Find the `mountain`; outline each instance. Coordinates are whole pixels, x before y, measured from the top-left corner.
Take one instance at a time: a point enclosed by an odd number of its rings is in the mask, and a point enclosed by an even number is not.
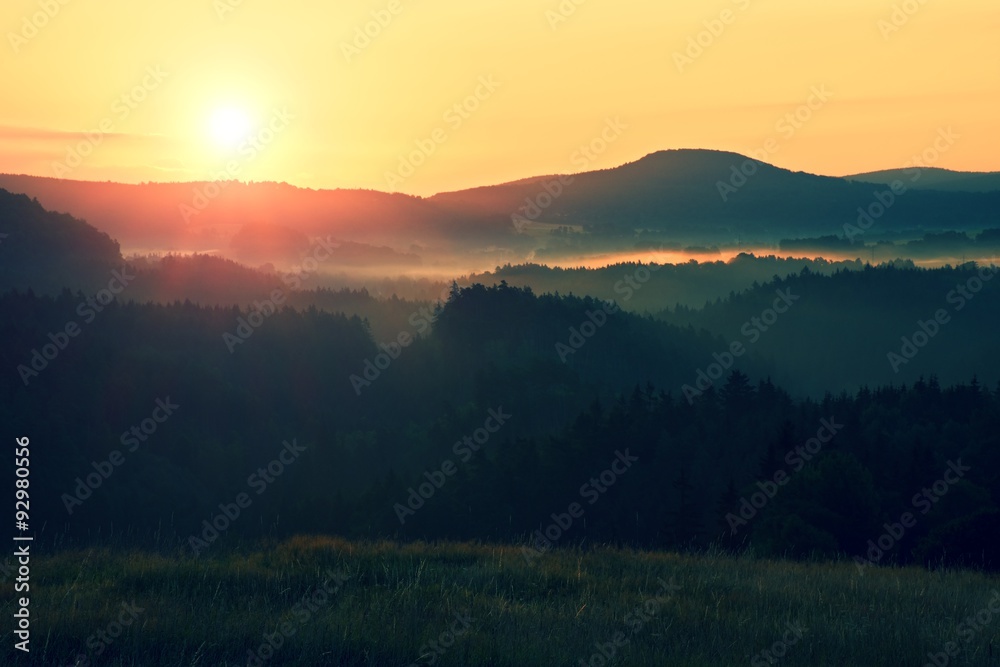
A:
[[[95,289],[106,285],[112,277],[111,272],[123,264],[118,244],[105,233],[100,232],[88,224],[69,215],[53,213],[46,210],[35,200],[0,189],[0,290],[33,288],[36,292],[55,293],[66,287],[77,289]]]
[[[310,236],[333,235],[339,239],[383,243],[411,237],[435,237],[448,229],[425,201],[412,196],[363,190],[315,190],[298,188],[284,183],[243,183],[239,182],[123,184],[65,180],[28,176],[0,175],[0,186],[35,197],[48,209],[69,212],[86,219],[119,240],[124,247],[133,250],[227,252],[235,238],[239,250],[253,249],[255,244],[248,236],[255,229],[266,237],[282,227],[288,236]]]
[[[846,180],[882,184],[888,184],[894,181],[901,181],[912,189],[957,192],[993,192],[1000,191],[1000,172],[961,172],[937,168],[916,167],[907,169],[894,169],[863,173],[845,177]]]
[[[0,176],[0,186],[35,197],[48,209],[71,212],[118,239],[126,249],[218,252],[236,257],[232,242],[263,260],[259,251],[279,237],[281,255],[294,254],[295,239],[323,236],[418,255],[405,260],[410,264],[499,247],[521,256],[562,244],[589,251],[614,247],[633,247],[639,232],[650,242],[718,243],[750,238],[774,244],[781,238],[840,234],[859,219],[859,209],[885,212],[872,221],[878,232],[903,231],[973,230],[996,226],[995,212],[1000,206],[1000,192],[954,192],[908,188],[903,194],[887,195],[887,186],[786,170],[727,152],[700,150],[661,151],[616,168],[565,176],[541,176],[503,184],[439,194],[428,198],[363,190],[311,190],[280,183],[167,183],[134,185],[73,181],[25,176]],[[398,259],[384,249],[371,254],[385,256],[390,263]]]
[[[560,176],[543,177],[489,187],[435,195],[429,199],[445,210],[483,215],[520,215],[532,222],[571,225],[618,234],[646,228],[686,239],[714,240],[748,233],[771,238],[775,233],[843,234],[843,225],[858,220],[858,207],[867,208],[878,201],[870,184],[782,169],[729,152],[698,150],[661,151],[616,168],[574,175],[569,186],[559,182]],[[977,228],[994,219],[993,207],[1000,203],[1000,193],[949,193],[909,192],[897,198],[877,224],[886,228]],[[555,197],[545,189],[556,190],[561,185],[563,192]]]

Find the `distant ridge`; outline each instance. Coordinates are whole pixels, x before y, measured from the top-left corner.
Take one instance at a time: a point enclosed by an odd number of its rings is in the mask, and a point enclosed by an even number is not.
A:
[[[1000,172],[965,172],[926,167],[915,167],[908,169],[894,169],[869,172],[845,177],[846,180],[885,184],[898,180],[915,189],[947,191],[954,192],[991,192],[1000,191]]]
[[[574,225],[608,232],[644,229],[679,235],[716,237],[749,233],[768,238],[781,233],[809,234],[843,234],[844,225],[858,221],[858,207],[867,209],[877,199],[871,184],[783,169],[732,152],[695,149],[678,149],[657,152],[618,167],[574,175],[572,184],[550,200],[543,183],[559,177],[539,178],[434,195],[427,200],[455,214],[506,216],[522,215],[540,223]],[[1000,193],[912,192],[900,197],[879,221],[882,230],[980,228],[996,222],[991,207],[1000,204]]]
[[[368,190],[312,190],[281,183],[173,183],[130,185],[0,174],[0,187],[34,197],[49,210],[69,212],[117,238],[125,248],[146,247],[210,251],[224,246],[246,225],[277,225],[309,238],[328,234],[340,240],[393,248],[426,256],[429,248],[446,253],[490,247],[523,248],[532,245],[517,222],[527,220],[546,230],[562,226],[591,233],[592,238],[629,239],[640,233],[697,244],[726,242],[740,236],[776,242],[782,238],[843,235],[845,226],[858,222],[859,210],[878,209],[878,193],[900,174],[899,170],[842,178],[786,170],[724,150],[679,149],[659,151],[621,166],[565,176],[536,176],[500,184],[442,193],[427,198]],[[878,216],[878,232],[910,231],[977,230],[996,226],[996,211],[1000,209],[1000,188],[987,188],[1000,174],[979,174],[926,170]],[[197,198],[208,189],[216,196]]]

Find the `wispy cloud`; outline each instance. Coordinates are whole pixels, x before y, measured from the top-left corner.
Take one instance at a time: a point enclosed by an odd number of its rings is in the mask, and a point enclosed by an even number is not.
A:
[[[16,142],[20,141],[31,142],[43,142],[50,141],[64,143],[68,141],[84,140],[89,136],[87,131],[72,131],[0,125],[0,141]],[[171,138],[161,134],[150,134],[115,132],[103,133],[104,138],[142,142],[172,142]]]

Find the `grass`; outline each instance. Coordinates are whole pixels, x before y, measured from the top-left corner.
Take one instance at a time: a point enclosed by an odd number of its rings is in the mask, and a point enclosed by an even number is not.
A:
[[[33,558],[31,575],[32,647],[30,656],[13,648],[14,593],[9,581],[3,591],[3,664],[74,665],[257,665],[248,655],[283,623],[294,631],[262,665],[368,665],[402,667],[417,662],[430,640],[439,639],[450,646],[435,657],[435,665],[603,665],[597,645],[627,639],[608,664],[695,667],[746,665],[883,665],[920,667],[952,641],[961,649],[947,665],[1000,665],[1000,613],[971,633],[960,634],[959,623],[985,608],[1000,588],[1000,578],[972,572],[869,568],[862,577],[851,563],[812,564],[612,549],[560,550],[541,556],[529,567],[517,546],[370,542],[354,542],[328,537],[301,537],[246,553],[214,547],[199,559],[137,551],[96,549],[67,551]],[[341,588],[310,608],[301,602],[338,571],[349,575]],[[96,633],[115,629],[124,602],[144,608],[109,646]],[[760,653],[790,635],[787,623],[805,628],[774,664]],[[465,630],[455,614],[473,617]]]

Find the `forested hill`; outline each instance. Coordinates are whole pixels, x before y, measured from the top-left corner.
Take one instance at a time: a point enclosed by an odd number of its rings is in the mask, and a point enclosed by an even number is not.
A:
[[[259,313],[188,305],[111,305],[78,322],[81,332],[65,339],[58,331],[78,309],[78,297],[67,292],[56,298],[9,294],[0,298],[4,312],[0,419],[32,423],[33,468],[46,470],[31,480],[43,539],[83,540],[114,530],[171,539],[175,549],[194,555],[219,539],[300,532],[521,540],[580,502],[586,516],[552,543],[609,541],[676,548],[717,542],[734,549],[750,544],[765,554],[857,555],[904,511],[920,512],[912,498],[958,465],[962,472],[900,543],[881,562],[920,560],[995,565],[988,541],[1000,490],[1000,395],[975,382],[942,388],[933,377],[907,388],[866,389],[820,400],[797,400],[754,369],[729,373],[690,402],[680,390],[717,351],[717,341],[646,318],[607,311],[596,301],[542,296],[502,285],[456,290],[431,328],[377,346],[360,320],[309,310]],[[241,493],[254,501],[216,537],[204,522],[231,510]],[[764,512],[741,509],[755,493],[771,494]],[[266,471],[281,456],[280,474]],[[614,467],[614,483],[601,473]],[[539,553],[550,547],[533,539]]]
[[[153,488],[180,516],[228,478],[239,484],[240,472],[289,438],[321,443],[323,452],[308,466],[317,476],[316,492],[360,488],[390,471],[413,471],[471,418],[482,420],[475,405],[501,406],[518,414],[507,434],[545,434],[570,420],[596,396],[632,387],[636,381],[678,386],[692,376],[699,360],[710,357],[714,344],[709,338],[629,314],[606,315],[607,322],[577,351],[570,329],[589,331],[603,306],[596,301],[545,297],[503,286],[458,291],[439,316],[425,308],[415,310],[392,338],[373,340],[364,321],[314,310],[243,310],[176,303],[171,305],[97,304],[81,293],[64,292],[55,298],[9,293],[0,298],[6,316],[0,325],[5,344],[0,351],[0,416],[38,423],[37,439],[50,443],[54,458],[39,485],[52,484],[39,498],[48,498],[57,524],[65,510],[59,496],[120,444],[120,435],[152,414],[158,399],[175,401],[181,408],[128,458],[177,472],[166,476],[124,476],[119,492],[140,495]],[[111,496],[90,516],[95,520],[140,510],[135,502],[113,503],[133,496]],[[574,350],[561,360],[557,343]]]
[[[1000,328],[1000,279],[995,268],[971,265],[931,270],[885,266],[857,271],[839,271],[828,277],[806,269],[779,282],[769,282],[712,302],[699,309],[679,307],[662,312],[660,316],[670,323],[707,330],[730,341],[742,341],[770,369],[776,382],[795,390],[818,396],[824,392],[854,391],[861,385],[909,384],[936,374],[944,385],[966,381],[975,375],[990,387],[1000,380],[1000,355],[995,334]],[[779,287],[798,297],[786,312],[769,321]]]
[[[0,189],[0,290],[33,288],[36,292],[55,293],[68,285],[78,289],[98,289],[110,281],[112,269],[121,268],[122,260],[117,242],[88,224],[71,216],[47,211],[35,200]]]
[[[741,235],[765,240],[844,233],[844,225],[858,220],[858,208],[869,210],[892,197],[884,215],[877,215],[879,230],[974,230],[994,226],[1000,191],[941,191],[917,188],[923,181],[906,171],[892,195],[887,185],[790,171],[731,152],[687,149],[659,151],[618,167],[563,176],[539,175],[504,184],[490,185],[423,198],[368,190],[312,190],[281,183],[242,183],[234,181],[129,184],[92,182],[0,174],[0,187],[36,197],[49,208],[74,213],[115,236],[126,247],[171,247],[202,251],[228,245],[245,225],[281,228],[281,234],[334,237],[360,243],[397,246],[400,251],[415,243],[452,253],[474,251],[495,245],[529,252],[534,244],[512,221],[519,215],[523,221],[581,228],[601,238],[629,238],[638,230],[655,231],[665,239],[705,243],[729,241]],[[415,258],[397,257],[407,263]]]

